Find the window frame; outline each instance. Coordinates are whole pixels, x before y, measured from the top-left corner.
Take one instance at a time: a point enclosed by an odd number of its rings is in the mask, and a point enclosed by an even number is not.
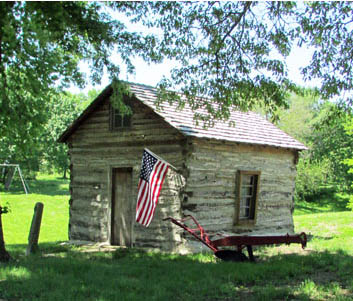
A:
[[[258,201],[260,186],[261,171],[260,171],[239,170],[237,173],[237,178],[236,185],[237,189],[236,194],[236,206],[235,225],[253,225],[256,223],[257,217]],[[256,184],[253,184],[253,186],[256,190],[254,195],[252,197],[250,205],[250,211],[254,210],[253,217],[254,218],[248,217],[250,218],[240,218],[240,206],[242,194],[241,196],[242,187],[246,184],[243,184],[243,179],[244,175],[256,176],[257,180]]]
[[[118,110],[116,109],[110,104],[109,107],[110,114],[109,115],[109,127],[110,131],[125,130],[131,129],[132,125],[132,115],[125,115],[119,114]],[[116,116],[119,115],[121,116],[121,124],[120,126],[116,126]],[[126,120],[127,117],[128,119],[128,125],[124,125],[124,123]]]

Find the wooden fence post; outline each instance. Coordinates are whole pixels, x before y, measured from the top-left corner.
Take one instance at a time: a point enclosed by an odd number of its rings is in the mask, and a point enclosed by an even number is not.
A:
[[[39,202],[35,204],[34,211],[30,232],[28,238],[28,245],[26,251],[26,256],[27,256],[34,253],[38,251],[38,242],[40,230],[42,216],[44,204]]]

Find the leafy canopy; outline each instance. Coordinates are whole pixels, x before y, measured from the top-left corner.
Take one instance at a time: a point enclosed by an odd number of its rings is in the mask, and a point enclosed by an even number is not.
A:
[[[13,113],[18,102],[22,107],[31,102],[30,116],[46,100],[48,89],[56,85],[67,86],[70,82],[82,87],[87,80],[79,69],[79,62],[86,61],[90,67],[89,80],[98,83],[105,69],[112,78],[119,78],[120,66],[113,62],[113,55],[119,55],[129,72],[134,72],[131,57],[140,56],[148,62],[161,63],[165,58],[174,60],[180,65],[173,69],[171,78],[161,80],[162,95],[178,100],[183,106],[183,101],[177,93],[165,93],[165,89],[179,90],[188,97],[187,101],[195,108],[204,107],[214,117],[227,117],[231,108],[247,110],[260,105],[272,113],[279,106],[287,106],[286,99],[289,92],[301,91],[288,77],[285,59],[295,44],[311,46],[315,50],[310,64],[303,69],[303,78],[308,79],[318,78],[323,81],[319,90],[324,97],[341,96],[346,92],[345,103],[351,103],[351,93],[353,87],[352,56],[352,3],[348,2],[240,2],[220,1],[216,2],[116,2],[112,3],[84,2],[1,2],[0,7],[2,18],[0,22],[0,89],[3,112]],[[112,9],[128,16],[133,23],[140,23],[151,29],[144,32],[129,32],[116,15],[112,14]],[[0,122],[4,125],[6,117],[1,116]],[[6,124],[12,121],[7,118]],[[14,114],[0,114],[10,116]]]
[[[188,97],[188,101],[194,108],[203,107],[214,117],[227,117],[230,109],[235,107],[245,110],[252,109],[260,104],[269,112],[274,112],[277,107],[287,107],[286,98],[289,92],[301,92],[288,76],[285,60],[294,45],[313,47],[314,51],[310,64],[302,70],[303,77],[308,80],[318,78],[322,80],[322,84],[318,91],[324,98],[341,97],[345,104],[352,104],[353,74],[353,58],[351,51],[353,45],[352,32],[353,15],[351,2],[309,2],[305,3],[289,2],[262,2],[220,1],[216,2],[149,2],[115,3],[116,9],[130,16],[132,22],[141,23],[150,28],[156,28],[155,39],[155,46],[142,55],[150,62],[160,62],[165,58],[174,60],[180,65],[173,69],[171,78],[162,80],[160,87],[166,89],[179,89]],[[183,102],[176,93],[165,93],[167,97]],[[347,91],[345,99],[343,93]]]
[[[205,116],[195,116],[206,119],[227,117],[232,108],[247,110],[261,106],[272,114],[279,107],[286,107],[289,93],[303,93],[288,76],[285,60],[295,44],[313,47],[314,53],[310,64],[303,69],[303,77],[307,79],[320,78],[322,83],[317,92],[324,98],[339,96],[345,104],[351,104],[353,84],[352,28],[353,28],[352,2],[227,2],[74,2],[0,2],[0,140],[0,161],[11,160],[9,153],[21,154],[21,157],[36,156],[33,146],[42,143],[40,139],[44,126],[50,117],[48,113],[51,107],[47,100],[57,94],[59,89],[72,84],[83,86],[89,81],[97,84],[106,70],[112,80],[119,77],[122,63],[130,73],[135,71],[131,59],[136,55],[151,63],[161,63],[165,59],[171,59],[180,64],[172,70],[170,79],[165,78],[160,82],[161,100],[178,100],[182,108],[186,101],[195,109],[202,107],[208,112]],[[123,14],[133,22],[146,26],[149,30],[142,32],[129,31],[113,11]],[[122,85],[114,82],[114,104],[125,113],[131,112],[123,104],[118,92],[127,90]],[[79,68],[81,61],[87,62],[90,69],[87,77]],[[187,96],[181,100],[180,94],[167,91],[176,89]],[[117,55],[121,58],[118,65],[114,59]]]
[[[289,109],[279,109],[277,113],[279,118],[279,122],[277,124],[280,128],[288,134],[297,139],[303,142],[306,146],[311,147],[311,141],[310,137],[313,133],[314,129],[313,123],[316,115],[319,109],[319,100],[314,91],[307,89],[303,96],[292,94],[288,99]]]
[[[21,154],[23,158],[34,155],[31,150],[38,144],[43,128],[49,118],[50,105],[48,99],[55,96],[60,88],[73,84],[82,87],[88,80],[94,83],[99,82],[105,69],[112,78],[118,76],[121,67],[112,60],[113,54],[120,53],[122,60],[127,66],[128,71],[132,72],[131,56],[138,51],[148,46],[148,42],[136,34],[127,32],[124,25],[117,20],[113,20],[108,10],[109,3],[64,1],[66,2],[0,2],[0,147],[0,161],[13,160],[11,153]],[[83,60],[90,66],[89,79],[80,70],[79,65]],[[61,98],[56,98],[59,104]]]

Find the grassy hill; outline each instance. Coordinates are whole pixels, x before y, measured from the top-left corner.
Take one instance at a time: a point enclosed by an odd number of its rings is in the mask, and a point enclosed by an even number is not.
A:
[[[302,250],[299,245],[268,247],[255,251],[257,263],[229,263],[217,261],[212,254],[199,254],[183,256],[122,249],[112,252],[93,252],[91,250],[59,244],[67,239],[68,207],[68,182],[52,176],[43,176],[30,184],[32,194],[26,195],[21,192],[20,185],[9,193],[0,193],[0,203],[9,202],[12,212],[3,216],[6,246],[15,260],[7,264],[0,264],[0,299],[9,300],[198,300],[353,300],[353,212],[345,210],[345,206],[328,202],[320,203],[299,203],[294,216],[296,232],[306,231],[310,240],[306,249]],[[40,254],[28,258],[24,255],[34,204],[39,201],[44,203],[43,223],[40,235]]]

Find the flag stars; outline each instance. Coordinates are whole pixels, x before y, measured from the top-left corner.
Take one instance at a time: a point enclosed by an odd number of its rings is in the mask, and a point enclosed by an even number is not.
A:
[[[143,164],[141,169],[140,178],[148,182],[149,180],[150,175],[152,172],[154,166],[158,160],[153,156],[148,153],[149,152],[144,151],[143,158]]]

